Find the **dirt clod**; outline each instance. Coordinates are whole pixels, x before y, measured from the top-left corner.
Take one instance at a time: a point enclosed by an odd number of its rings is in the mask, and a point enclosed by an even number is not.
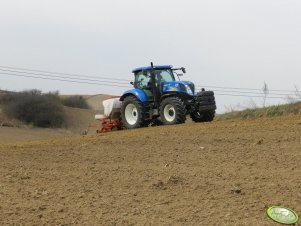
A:
[[[256,143],[257,145],[261,145],[262,144],[264,140],[263,139],[259,139]]]
[[[231,189],[231,191],[232,193],[241,194],[242,192],[241,188],[235,186],[235,187]]]

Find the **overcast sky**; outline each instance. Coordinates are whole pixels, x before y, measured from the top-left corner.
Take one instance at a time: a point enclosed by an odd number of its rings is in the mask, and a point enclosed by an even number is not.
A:
[[[136,67],[148,65],[152,61],[156,64],[171,64],[175,66],[186,66],[187,72],[184,79],[192,81],[201,86],[244,87],[261,89],[265,81],[270,89],[294,90],[295,85],[301,89],[301,0],[295,0],[159,0],[146,1],[142,0],[42,0],[0,0],[0,65],[97,76],[128,79],[132,78],[131,70]],[[0,74],[0,89],[21,90],[35,88],[45,91],[59,90],[63,94],[92,94],[101,93],[120,94],[127,88],[49,81],[16,77]],[[217,95],[217,101],[220,112],[232,106],[250,106],[255,101],[258,105],[262,105],[262,98],[236,97]],[[268,104],[278,104],[282,99],[269,99]]]

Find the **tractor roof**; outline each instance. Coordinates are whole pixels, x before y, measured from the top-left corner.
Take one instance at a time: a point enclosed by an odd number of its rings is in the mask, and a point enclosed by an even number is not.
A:
[[[136,68],[133,70],[131,71],[134,73],[138,72],[139,71],[146,70],[150,70],[151,68],[151,66],[147,66],[143,67],[140,67]],[[172,65],[158,65],[153,67],[155,68],[153,69],[171,69],[172,67]]]

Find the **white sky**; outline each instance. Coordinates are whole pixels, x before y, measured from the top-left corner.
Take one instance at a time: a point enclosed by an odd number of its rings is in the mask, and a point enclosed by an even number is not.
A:
[[[301,1],[297,0],[163,0],[146,1],[142,0],[71,0],[18,0],[1,0],[0,5],[0,65],[5,66],[20,67],[52,71],[128,79],[132,78],[131,70],[136,67],[148,65],[152,61],[156,64],[171,64],[175,66],[186,66],[187,72],[184,79],[192,81],[199,85],[262,88],[264,80],[270,89],[283,89],[294,90],[294,86],[301,87]],[[122,88],[49,81],[16,77],[0,74],[0,89],[21,90],[35,88],[45,91],[59,90],[63,94],[92,94],[101,93],[120,94],[126,89]],[[231,106],[248,106],[254,101],[259,105],[263,104],[261,98],[217,96],[219,112],[223,111]],[[275,104],[282,100],[270,99],[268,104]]]

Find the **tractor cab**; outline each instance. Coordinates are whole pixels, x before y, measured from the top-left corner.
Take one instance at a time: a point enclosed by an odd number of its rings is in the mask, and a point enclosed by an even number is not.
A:
[[[160,66],[153,66],[143,67],[137,68],[132,71],[135,76],[135,81],[131,84],[133,84],[135,89],[138,89],[143,91],[147,97],[147,101],[154,101],[156,95],[158,100],[162,95],[171,92],[179,92],[190,95],[194,95],[194,85],[192,82],[180,81],[179,76],[183,76],[175,71],[182,70],[183,73],[187,73],[186,72],[185,68],[174,68],[170,65],[164,65]],[[176,80],[175,76],[176,74],[179,80]]]
[[[149,100],[152,100],[154,96],[154,85],[157,90],[161,95],[163,91],[163,84],[166,82],[172,82],[176,81],[173,73],[170,66],[162,66],[155,69],[154,68],[154,73],[152,76],[151,68],[148,67],[135,69],[133,72],[135,76],[135,80],[134,85],[135,88],[143,90],[146,94],[148,96]],[[156,78],[152,79],[152,77],[153,76]],[[153,84],[153,81],[155,81],[155,84]]]

